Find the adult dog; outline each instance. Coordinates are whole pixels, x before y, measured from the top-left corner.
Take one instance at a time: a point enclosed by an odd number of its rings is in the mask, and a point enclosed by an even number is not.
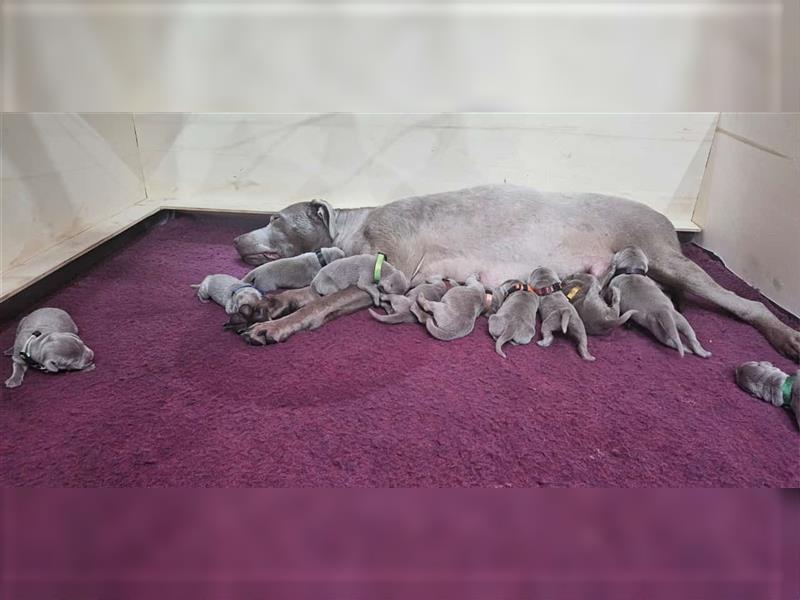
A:
[[[479,273],[484,284],[494,288],[507,279],[525,278],[535,266],[548,265],[561,276],[586,270],[598,275],[606,270],[615,252],[630,244],[642,248],[650,261],[649,275],[669,288],[704,298],[758,328],[777,350],[795,360],[800,359],[800,333],[783,324],[761,303],[745,299],[719,286],[711,277],[681,253],[675,229],[666,217],[642,204],[625,199],[597,194],[548,193],[512,185],[490,185],[399,200],[380,207],[337,211],[326,202],[318,200],[293,204],[273,216],[267,226],[235,238],[234,245],[246,263],[257,264],[329,246],[339,247],[348,255],[382,252],[416,284],[436,274],[462,281],[471,273]],[[273,320],[254,324],[243,335],[250,344],[267,344],[283,341],[298,331],[315,328],[336,317],[370,306],[370,296],[355,287],[323,297],[289,291],[273,297]]]

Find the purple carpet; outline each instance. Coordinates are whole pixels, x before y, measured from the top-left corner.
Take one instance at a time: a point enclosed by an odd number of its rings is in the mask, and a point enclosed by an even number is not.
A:
[[[622,328],[606,338],[589,338],[595,364],[580,360],[571,344],[561,338],[550,348],[508,346],[508,361],[496,355],[483,317],[470,337],[449,343],[435,341],[419,325],[382,326],[363,312],[340,319],[316,331],[300,333],[281,345],[255,349],[221,328],[226,316],[219,306],[199,303],[189,286],[210,273],[244,274],[248,269],[236,256],[230,240],[254,223],[220,216],[181,216],[139,238],[41,303],[69,310],[98,359],[95,372],[52,375],[29,372],[21,389],[5,390],[0,405],[0,485],[59,486],[792,486],[800,486],[800,439],[790,415],[740,392],[733,379],[734,367],[744,360],[769,360],[786,370],[793,368],[755,330],[711,308],[690,302],[684,312],[713,358],[680,357],[636,330]],[[726,287],[753,299],[759,295],[702,250],[690,245],[686,251]],[[12,345],[16,322],[0,325],[2,348]],[[10,359],[5,358],[3,380],[10,371]]]

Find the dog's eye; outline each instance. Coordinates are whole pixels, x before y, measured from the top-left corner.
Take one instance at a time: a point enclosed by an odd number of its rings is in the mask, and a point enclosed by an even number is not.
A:
[[[274,214],[270,219],[270,223],[273,223],[280,219],[280,215],[278,214]]]

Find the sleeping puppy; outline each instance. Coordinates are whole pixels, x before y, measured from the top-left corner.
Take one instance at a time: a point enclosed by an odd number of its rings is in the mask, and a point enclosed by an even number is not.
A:
[[[422,296],[431,301],[440,301],[448,289],[442,277],[435,277],[429,279],[425,282],[410,289],[405,295],[391,294],[381,294],[381,302],[388,314],[382,315],[369,308],[369,312],[372,317],[380,322],[389,324],[423,322],[428,318],[428,314],[418,308],[417,298]]]
[[[232,276],[223,274],[207,275],[200,284],[194,284],[190,287],[197,289],[197,296],[203,303],[211,300],[224,307],[226,314],[230,315],[239,313],[248,318],[252,312],[252,308],[262,297],[261,293],[252,285],[244,282]]]
[[[489,333],[496,341],[495,349],[497,353],[506,359],[506,355],[502,350],[502,346],[509,341],[515,344],[527,344],[535,337],[536,329],[536,317],[539,304],[539,297],[530,291],[526,283],[520,280],[508,280],[493,291],[493,299],[497,299],[499,303],[499,309],[489,317]]]
[[[551,345],[553,341],[553,332],[559,329],[577,341],[578,352],[584,360],[591,361],[596,360],[588,351],[588,344],[585,327],[578,313],[562,291],[562,283],[554,271],[545,267],[539,267],[532,272],[529,281],[529,285],[540,299],[539,306],[539,312],[541,320],[542,339],[536,343],[543,348]]]
[[[308,286],[314,277],[321,269],[336,260],[343,258],[345,255],[344,251],[336,247],[329,247],[310,252],[304,253],[294,257],[280,259],[266,263],[250,271],[241,281],[252,284],[263,294],[282,288],[294,289]]]
[[[21,385],[28,367],[52,373],[69,370],[89,371],[94,369],[94,354],[77,335],[78,327],[68,313],[59,308],[41,308],[24,317],[18,325],[14,346],[5,353],[12,356],[13,368],[12,374],[5,382],[6,387],[13,388]]]
[[[380,293],[404,295],[409,286],[406,275],[385,260],[385,255],[379,254],[362,254],[339,259],[323,268],[319,272],[312,280],[311,287],[315,293],[323,296],[355,286],[367,292],[372,298],[375,306],[380,306]]]
[[[736,370],[736,380],[738,385],[753,396],[777,406],[786,408],[792,412],[799,428],[800,428],[800,382],[800,369],[792,377],[766,361],[752,361],[741,364]]]
[[[619,294],[621,311],[633,310],[637,312],[630,318],[633,322],[647,329],[663,344],[677,350],[682,357],[686,351],[705,358],[712,356],[700,344],[693,329],[682,315],[676,311],[671,301],[653,280],[646,276],[648,269],[648,259],[639,247],[629,246],[616,253],[612,261],[613,274],[608,286],[607,294]],[[681,334],[686,338],[688,348],[684,347]]]
[[[452,340],[466,336],[473,330],[475,321],[480,314],[490,309],[493,295],[488,294],[476,275],[470,275],[464,285],[453,287],[446,292],[440,301],[429,300],[423,295],[418,296],[417,301],[420,308],[430,315],[425,321],[426,327],[433,337],[445,341]]]
[[[576,273],[566,278],[563,282],[563,291],[577,311],[584,325],[586,332],[590,335],[605,335],[626,322],[637,311],[629,310],[620,316],[620,294],[618,289],[613,289],[611,307],[606,303],[601,294],[601,287],[597,278],[589,273]]]

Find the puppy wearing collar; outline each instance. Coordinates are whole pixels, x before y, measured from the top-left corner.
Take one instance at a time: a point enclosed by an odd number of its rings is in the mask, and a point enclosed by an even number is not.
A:
[[[612,261],[611,271],[612,275],[606,293],[620,298],[620,309],[626,312],[630,310],[637,311],[631,317],[631,321],[648,330],[663,344],[678,351],[681,357],[687,352],[706,358],[712,355],[702,347],[693,329],[685,318],[675,308],[672,302],[655,282],[647,276],[648,260],[641,248],[634,246],[629,246],[616,253]],[[685,347],[681,335],[687,340]]]
[[[524,281],[511,279],[506,281],[493,291],[493,303],[497,303],[500,307],[489,318],[489,334],[496,340],[495,349],[498,354],[506,359],[506,355],[502,349],[503,345],[508,342],[520,345],[528,344],[536,335],[536,317],[539,305],[539,296],[532,292]]]
[[[421,309],[431,316],[425,320],[425,325],[431,335],[440,340],[447,341],[457,339],[465,336],[472,332],[477,317],[491,309],[492,294],[487,293],[483,285],[479,280],[477,275],[473,274],[467,278],[465,284],[453,287],[446,292],[440,301],[429,300],[423,295],[418,296],[417,303]]]
[[[336,247],[327,247],[311,252],[307,252],[293,257],[280,259],[266,263],[250,271],[241,281],[252,284],[263,294],[279,289],[293,289],[308,286],[320,270],[329,264],[345,256],[344,251]]]
[[[318,294],[323,296],[355,286],[367,292],[372,299],[375,306],[380,306],[381,294],[405,294],[409,287],[409,283],[404,273],[390,264],[382,253],[376,254],[362,254],[339,259],[321,269],[311,282],[311,288]]]
[[[624,324],[636,311],[630,310],[620,315],[620,293],[618,288],[612,289],[612,297],[610,307],[601,295],[601,287],[596,277],[589,273],[576,273],[566,278],[563,282],[563,291],[577,311],[588,335],[606,335],[616,328]]]
[[[388,314],[382,315],[369,308],[370,315],[380,322],[389,324],[423,322],[427,320],[428,314],[421,310],[417,302],[417,298],[422,296],[431,301],[440,301],[448,289],[442,277],[431,277],[425,282],[410,289],[405,295],[391,294],[381,294],[381,304]]]
[[[190,287],[197,289],[197,296],[203,303],[211,300],[224,307],[226,314],[231,315],[239,313],[248,318],[252,312],[252,307],[262,298],[262,294],[253,285],[244,282],[232,276],[224,274],[207,275],[200,284],[194,284]]]
[[[562,291],[562,282],[553,270],[545,267],[539,267],[531,273],[528,284],[539,297],[539,313],[541,320],[542,339],[537,342],[540,347],[549,347],[554,340],[553,333],[559,329],[577,341],[578,352],[583,360],[592,361],[596,358],[589,353],[586,331],[583,323],[577,311]]]
[[[94,367],[94,353],[78,336],[78,327],[66,311],[56,308],[41,308],[23,318],[18,325],[14,346],[5,353],[12,356],[13,371],[11,375],[5,382],[6,387],[13,388],[21,385],[26,372],[29,367],[52,373],[70,370],[91,371]]]
[[[792,412],[799,429],[800,427],[800,369],[792,377],[767,361],[751,361],[739,365],[736,370],[736,382],[744,390],[755,397],[779,407],[783,407]]]

